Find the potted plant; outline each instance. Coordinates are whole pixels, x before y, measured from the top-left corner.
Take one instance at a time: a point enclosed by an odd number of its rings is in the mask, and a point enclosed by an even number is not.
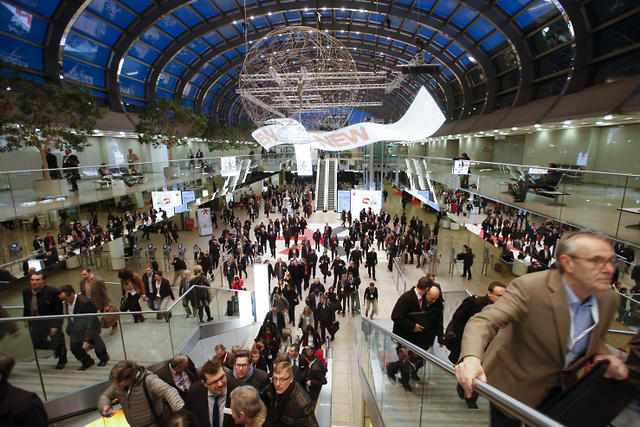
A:
[[[204,122],[203,116],[197,114],[191,109],[184,107],[174,100],[166,98],[159,98],[149,103],[144,111],[140,116],[136,129],[140,143],[151,144],[155,147],[166,146],[168,151],[169,167],[164,168],[165,177],[171,178],[180,176],[180,168],[173,165],[173,148],[186,144],[189,138],[195,136],[201,132]]]
[[[59,84],[48,82],[41,83],[21,76],[15,67],[4,62],[0,66],[0,87],[3,93],[0,99],[0,126],[7,143],[0,147],[0,151],[14,151],[29,147],[37,149],[41,157],[44,179],[33,181],[34,190],[44,196],[60,195],[67,192],[67,184],[59,181],[62,174],[58,171],[49,171],[46,157],[48,149],[56,148],[62,150],[68,148],[80,153],[89,143],[87,137],[92,134],[97,121],[104,113],[87,89],[77,85]]]

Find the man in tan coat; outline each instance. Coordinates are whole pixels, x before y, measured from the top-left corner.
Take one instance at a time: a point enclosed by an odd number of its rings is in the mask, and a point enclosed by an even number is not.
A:
[[[101,278],[93,274],[91,268],[87,267],[83,267],[81,270],[81,278],[80,285],[81,293],[89,298],[99,312],[104,312],[109,309],[110,301],[108,296],[104,279]],[[112,328],[110,334],[112,335],[116,333],[118,328],[117,323]]]
[[[611,288],[611,279],[615,269],[615,255],[609,243],[601,237],[584,231],[566,234],[557,246],[557,269],[525,275],[512,281],[504,296],[470,319],[464,331],[461,354],[456,370],[456,376],[467,398],[471,397],[474,379],[485,381],[530,406],[537,407],[548,397],[566,388],[576,380],[576,373],[587,360],[609,359],[610,363],[606,376],[618,379],[627,378],[628,370],[620,360],[608,354],[605,345],[605,335],[619,304],[618,297]],[[511,419],[492,405],[491,411],[492,425],[520,425],[520,421]]]

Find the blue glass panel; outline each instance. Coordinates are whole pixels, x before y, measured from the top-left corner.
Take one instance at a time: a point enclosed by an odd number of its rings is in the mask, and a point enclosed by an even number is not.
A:
[[[172,74],[176,76],[181,76],[186,69],[186,67],[175,60],[173,60],[166,66],[165,71]]]
[[[268,26],[266,19],[263,17],[257,17],[251,21],[255,28],[263,28],[267,26]]]
[[[368,34],[364,36],[366,41],[375,42],[377,38],[375,35]]]
[[[214,67],[208,63],[207,62],[199,71],[199,72],[207,76],[208,76],[214,71]]]
[[[216,68],[218,68],[225,64],[226,62],[223,57],[219,56],[210,61]]]
[[[234,50],[231,50],[227,51],[222,54],[225,58],[229,60],[238,56],[238,55]]]
[[[236,75],[239,71],[239,69],[237,68],[235,68],[231,70],[226,74],[231,77],[232,77]]]
[[[192,97],[192,98],[195,97],[196,93],[197,93],[198,87],[191,84],[187,84],[183,92],[183,96]]]
[[[435,33],[435,31],[427,27],[424,27],[420,30],[419,35],[428,39],[431,39]]]
[[[336,10],[335,13],[337,19],[340,20],[350,19],[351,13],[349,10]]]
[[[182,49],[176,56],[175,58],[181,62],[185,64],[191,64],[196,57],[193,53],[185,49]]]
[[[380,37],[378,41],[381,44],[388,46],[392,44],[392,41],[389,39],[385,37]]]
[[[552,2],[548,0],[540,0],[531,6],[517,17],[515,19],[516,23],[522,28],[526,28],[531,23],[549,13],[557,12],[557,10]]]
[[[22,6],[43,16],[50,17],[57,7],[61,0],[49,0],[45,1],[39,0],[12,0],[17,5]]]
[[[173,91],[177,83],[177,79],[166,73],[162,72],[159,76],[157,86],[158,88],[162,88],[166,89],[170,91]]]
[[[122,33],[113,27],[94,17],[85,12],[81,14],[75,22],[72,28],[89,36],[107,45],[112,46],[121,34]]]
[[[40,48],[36,47],[6,36],[0,34],[0,58],[8,62],[31,69],[39,70],[43,70],[42,57],[42,52]]]
[[[490,33],[494,29],[493,25],[484,18],[480,18],[477,22],[466,31],[468,35],[470,35],[474,40],[479,40],[483,38]]]
[[[427,62],[431,62],[434,58],[430,53],[426,52],[424,54],[424,58]]]
[[[76,57],[101,66],[105,66],[109,56],[110,50],[102,46],[97,44],[86,38],[70,32],[67,37],[64,48],[64,54]]]
[[[149,0],[119,0],[120,2],[124,4],[131,9],[138,13],[140,13],[144,11],[152,5],[152,2]]]
[[[219,79],[218,82],[220,85],[224,85],[229,79],[226,75],[222,75]]]
[[[450,39],[445,36],[441,33],[438,33],[433,40],[433,43],[440,47],[445,47],[450,41]]]
[[[208,92],[205,96],[203,100],[203,104],[208,105],[209,105],[212,103],[214,96],[211,92]]]
[[[247,50],[247,45],[244,44],[240,46],[235,49],[241,54],[244,54]]]
[[[244,34],[244,29],[241,22],[235,22],[237,23],[233,23],[232,26],[236,31],[236,32],[240,34]]]
[[[408,45],[407,50],[410,54],[415,54],[417,51],[416,47],[412,45]]]
[[[232,27],[231,25],[227,25],[218,29],[218,33],[222,35],[223,37],[227,39],[227,40],[237,36],[239,34]]]
[[[300,10],[301,14],[302,14],[303,18],[315,18],[315,10],[311,10],[307,9],[306,11],[304,10]]]
[[[502,48],[502,47],[506,46],[506,41],[504,36],[501,33],[497,32],[496,33],[481,44],[481,45],[487,52],[491,52],[498,48]]]
[[[289,12],[285,12],[284,14],[286,18],[289,22],[295,22],[300,21],[300,14],[299,16],[298,12],[292,11],[287,11]]]
[[[152,48],[148,45],[139,41],[138,40],[131,48],[128,54],[149,64],[152,64],[159,54],[159,52]]]
[[[192,84],[197,86],[199,87],[205,79],[205,76],[201,74],[197,73],[192,79],[191,82]]]
[[[403,5],[410,6],[413,2],[413,0],[396,0],[396,3]]]
[[[198,54],[201,54],[210,48],[207,46],[201,39],[195,39],[190,43],[188,44],[188,48]]]
[[[182,103],[184,107],[194,109],[195,104],[193,100],[189,99],[183,98]]]
[[[125,105],[127,104],[139,106],[144,107],[146,106],[146,103],[144,101],[130,98],[128,97],[124,97],[124,96],[120,99],[122,99],[122,101]]]
[[[209,92],[216,94],[221,88],[221,86],[217,83],[216,83],[210,88]]]
[[[141,39],[154,46],[159,49],[163,49],[170,44],[172,40],[164,34],[154,27],[152,27],[144,33],[141,37]]]
[[[443,75],[448,79],[452,78],[453,77],[453,73],[452,72],[449,68],[445,68],[442,72]]]
[[[202,35],[202,39],[210,45],[212,46],[216,46],[218,44],[222,42],[222,40],[214,31],[203,36]]]
[[[456,14],[451,21],[452,23],[460,28],[466,28],[466,26],[476,18],[478,14],[467,7],[463,6]]]
[[[363,39],[363,35],[364,34],[360,33],[351,32],[351,38],[354,39],[361,40]]]
[[[90,93],[95,97],[106,99],[106,92],[97,90],[95,89],[90,89]]]
[[[0,28],[6,32],[17,36],[24,39],[42,44],[47,27],[47,23],[24,10],[15,8],[15,7],[4,2],[0,2]]]
[[[459,61],[465,68],[469,68],[475,65],[475,62],[472,62],[467,54],[459,59]]]
[[[219,13],[212,5],[209,0],[198,0],[190,4],[198,13],[206,19],[219,15]]]
[[[368,17],[368,13],[366,12],[355,11],[354,13],[353,11],[353,19],[357,21],[364,22],[366,22]]]
[[[88,9],[95,13],[99,16],[123,29],[127,27],[135,18],[135,16],[115,2],[110,0],[93,0],[87,9]]]
[[[143,83],[121,76],[120,79],[120,91],[121,93],[140,98],[145,98],[145,86]]]
[[[214,2],[222,12],[226,12],[232,10],[236,8],[236,6],[232,0],[214,0]]]
[[[120,73],[127,76],[135,78],[139,80],[145,80],[148,74],[149,70],[149,66],[135,60],[128,56],[126,56],[123,61]]]
[[[446,50],[455,58],[456,58],[464,53],[464,49],[460,46],[455,43],[454,43]]]
[[[63,60],[63,72],[65,79],[73,80],[87,84],[100,87],[104,87],[105,77],[105,71],[74,60],[66,56]]]
[[[274,25],[280,24],[284,22],[282,15],[279,13],[275,13],[277,14],[268,15],[267,19],[271,23],[272,27]]]
[[[404,50],[407,45],[405,43],[399,42],[394,42],[394,48],[400,50]]]
[[[436,0],[421,0],[416,3],[414,7],[417,9],[425,11],[430,11],[435,3],[436,3]]]
[[[385,21],[385,15],[379,13],[371,12],[370,15],[370,22],[373,23],[381,24],[382,23]]]
[[[175,19],[171,16],[167,16],[161,20],[156,23],[156,26],[174,38],[178,37],[181,34],[185,31],[185,27],[182,25]]]
[[[207,116],[210,116],[210,112],[211,108],[209,105],[203,105],[201,108],[201,113]]]
[[[203,21],[187,6],[185,6],[173,12],[173,16],[178,19],[188,27],[194,26],[198,24]]]
[[[41,76],[25,72],[19,72],[20,76],[27,78],[40,83],[44,83],[45,81],[45,79]]]
[[[434,12],[435,15],[445,18],[448,18],[458,5],[458,2],[450,0],[442,0],[435,9]]]
[[[418,27],[417,23],[410,21],[406,21],[402,29],[403,31],[411,34],[415,34],[418,29]]]
[[[511,16],[512,16],[519,12],[519,11],[533,0],[499,0],[497,4],[503,10]]]

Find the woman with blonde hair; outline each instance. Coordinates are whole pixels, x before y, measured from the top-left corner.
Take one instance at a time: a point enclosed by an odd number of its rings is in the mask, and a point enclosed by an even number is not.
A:
[[[309,325],[313,327],[315,326],[315,321],[313,312],[309,306],[305,306],[299,318],[298,326],[304,333]]]
[[[198,311],[199,321],[203,323],[203,308],[207,315],[207,322],[212,320],[209,304],[210,304],[211,298],[209,292],[206,288],[210,287],[210,283],[203,274],[203,269],[199,264],[193,267],[193,274],[189,281],[190,287],[194,286],[198,286],[195,291]]]

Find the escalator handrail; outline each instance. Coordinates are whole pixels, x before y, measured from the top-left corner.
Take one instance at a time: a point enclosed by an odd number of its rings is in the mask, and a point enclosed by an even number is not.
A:
[[[502,408],[511,415],[519,419],[528,425],[560,427],[561,424],[538,411],[521,402],[487,383],[481,381],[476,379],[474,383],[474,390]],[[446,361],[434,355],[386,329],[366,318],[362,316],[362,321],[377,329],[405,347],[411,350],[421,357],[455,378],[455,373],[454,366],[448,361]]]

